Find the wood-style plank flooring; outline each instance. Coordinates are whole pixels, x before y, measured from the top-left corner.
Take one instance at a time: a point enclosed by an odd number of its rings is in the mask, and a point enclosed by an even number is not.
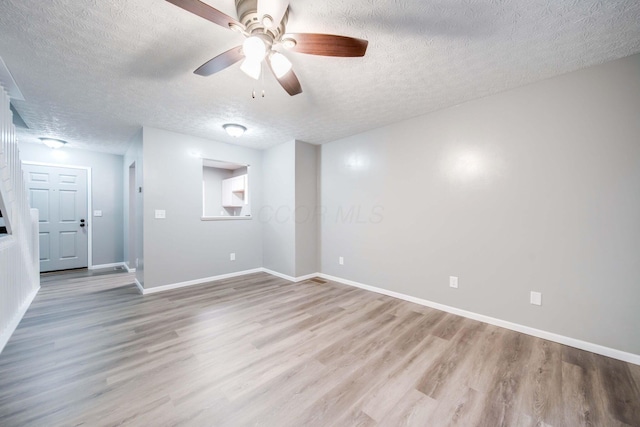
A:
[[[108,270],[100,273],[73,272],[65,275],[44,275],[41,291],[0,357],[0,426],[14,426],[374,426],[640,426],[640,367],[381,295],[330,282],[307,281],[296,284],[262,273],[146,296],[139,295],[130,274]]]

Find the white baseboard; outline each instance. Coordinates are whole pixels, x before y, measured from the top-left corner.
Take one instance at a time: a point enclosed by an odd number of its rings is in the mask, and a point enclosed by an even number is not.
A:
[[[319,273],[314,273],[303,276],[295,277],[283,274],[269,269],[263,268],[260,270],[271,275],[285,279],[296,283],[313,278],[319,276]]]
[[[263,268],[257,268],[255,269],[247,270],[215,276],[203,278],[182,282],[149,288],[143,288],[136,279],[136,283],[142,290],[142,294],[145,295],[191,286],[240,276],[261,272],[263,272]]]
[[[482,322],[490,324],[572,347],[620,360],[633,364],[640,365],[640,355],[635,354],[572,338],[495,318],[430,301],[396,292],[321,273],[318,276],[324,279],[333,281],[389,296],[450,313]]]
[[[87,268],[90,270],[95,270],[102,269],[119,267],[123,267],[126,269],[127,267],[124,262],[119,262],[115,263],[106,264],[98,265],[93,265]]]
[[[297,277],[296,277],[294,281],[297,282],[299,282],[315,278],[319,277],[320,273],[314,273],[306,275]]]
[[[11,322],[0,335],[0,354],[6,345],[30,306],[39,291],[40,287],[39,287],[29,295],[20,308],[20,310],[15,315]]]
[[[319,277],[320,273],[315,273],[298,277],[293,277],[271,270],[263,268],[257,268],[253,269],[209,277],[182,282],[145,289],[136,278],[135,283],[141,294],[145,295],[196,285],[240,276],[262,272],[297,283],[306,280],[316,277]]]
[[[145,293],[144,287],[142,285],[138,280],[139,279],[135,278],[135,284],[137,287],[140,294],[144,295]]]
[[[123,263],[123,265],[127,271],[127,272],[131,273],[136,272],[136,268],[130,268],[128,264],[127,263]]]

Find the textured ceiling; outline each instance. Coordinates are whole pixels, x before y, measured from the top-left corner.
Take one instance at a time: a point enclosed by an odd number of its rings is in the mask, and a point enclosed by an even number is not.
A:
[[[242,43],[242,36],[192,15],[163,0],[1,0],[0,5],[0,55],[10,69],[26,100],[13,103],[31,130],[21,130],[19,136],[27,142],[43,135],[67,139],[73,147],[123,154],[136,130],[146,125],[262,149],[292,139],[322,143],[573,70],[640,52],[640,2],[636,0],[360,0],[328,1],[292,0],[288,31],[331,33],[369,39],[369,49],[365,58],[330,58],[288,53],[305,93],[290,98],[270,74],[259,84],[240,71],[238,64],[206,79],[191,72],[217,54]],[[242,139],[232,140],[220,127],[227,122],[239,122],[250,129]],[[233,0],[206,0],[211,5],[235,17]],[[251,90],[266,90],[266,98],[251,98]]]

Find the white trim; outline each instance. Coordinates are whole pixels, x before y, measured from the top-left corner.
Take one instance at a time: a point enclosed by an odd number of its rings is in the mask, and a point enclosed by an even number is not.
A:
[[[580,349],[638,365],[640,365],[640,355],[635,354],[572,338],[495,318],[430,301],[396,292],[360,283],[354,281],[320,273],[319,277],[336,282],[389,296],[436,309],[457,315],[522,333],[544,339]]]
[[[116,262],[118,263],[113,263],[98,265],[93,265],[87,268],[90,270],[95,270],[108,268],[117,267],[122,267],[126,269],[127,267],[124,262]]]
[[[129,274],[130,273],[136,272],[136,268],[130,268],[128,264],[129,263],[123,262],[123,265]]]
[[[6,91],[7,95],[13,100],[21,101],[25,101],[24,97],[14,78],[12,74],[0,56],[0,81],[2,82],[2,86]]]
[[[300,282],[318,277],[319,277],[319,273],[313,273],[307,275],[296,277],[294,281],[297,283],[298,282]]]
[[[261,271],[274,276],[293,282],[296,282],[296,278],[293,277],[288,275],[264,268],[260,268]]]
[[[3,250],[12,246],[16,244],[16,240],[14,236],[11,234],[6,234],[8,235],[4,235],[0,236],[0,250]]]
[[[88,268],[92,270],[93,262],[93,252],[92,248],[93,244],[93,236],[92,229],[93,231],[92,208],[92,168],[85,166],[69,165],[52,163],[28,161],[22,161],[21,164],[26,165],[41,166],[62,168],[79,169],[87,171],[87,221],[86,219],[88,233],[87,234],[88,239],[87,244],[87,258]]]
[[[294,277],[263,268],[252,269],[236,272],[187,281],[145,289],[136,278],[135,283],[141,294],[145,295],[196,285],[240,276],[262,272],[297,283],[306,280],[317,277],[319,277],[320,273],[315,273],[294,278]],[[128,267],[124,263],[125,268]]]
[[[201,216],[201,221],[216,221],[235,220],[251,220],[252,216],[248,215],[250,216]]]
[[[135,278],[134,281],[140,294],[143,295],[145,294],[145,291],[143,285],[139,282],[137,278]]]
[[[320,276],[319,275],[319,273],[315,273],[309,274],[304,276],[294,277],[277,272],[266,268],[262,268],[261,271],[277,277],[297,283],[306,280]]]
[[[7,326],[0,336],[0,353],[1,353],[11,337],[17,327],[27,311],[39,291],[40,287],[38,286],[27,298],[22,305],[19,310],[14,316],[11,322]]]
[[[255,269],[247,270],[198,279],[150,288],[143,288],[142,291],[143,295],[161,292],[196,285],[245,275],[256,273],[263,272],[262,268],[257,268]],[[140,283],[136,281],[138,286],[140,287]]]

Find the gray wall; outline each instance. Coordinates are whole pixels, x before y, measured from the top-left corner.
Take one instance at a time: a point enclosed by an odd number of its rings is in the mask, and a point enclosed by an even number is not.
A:
[[[263,241],[264,249],[263,264],[265,268],[293,277],[298,277],[318,272],[318,232],[317,209],[317,190],[318,174],[317,163],[319,155],[319,147],[299,141],[290,141],[267,149],[263,153],[265,203],[260,212],[259,217],[263,225]]]
[[[317,159],[319,155],[319,147],[296,140],[295,151],[295,232],[296,264],[296,276],[298,277],[318,272],[318,241],[317,200],[317,188],[318,176]]]
[[[296,273],[295,248],[295,223],[294,219],[295,203],[295,177],[296,141],[290,141],[270,148],[262,152],[263,166],[264,205],[259,210],[258,218],[263,225],[263,266],[268,269],[294,277]]]
[[[640,56],[635,56],[547,80],[321,146],[321,201],[326,212],[321,225],[321,272],[640,355],[640,285]],[[543,306],[529,305],[529,291],[543,292]],[[448,287],[448,276],[459,276],[459,290]],[[338,256],[345,256],[345,266],[338,265]]]
[[[124,261],[123,241],[123,184],[122,173],[123,157],[118,155],[81,150],[66,147],[58,150],[53,150],[43,145],[28,143],[20,143],[19,147],[22,160],[68,166],[77,166],[90,167],[92,171],[92,183],[91,187],[92,197],[91,216],[94,210],[102,210],[103,217],[92,217],[92,245],[93,265],[99,265],[115,263]]]
[[[167,131],[145,127],[143,131],[144,163],[143,179],[144,217],[144,287],[149,288],[262,267],[262,235],[260,222],[256,219],[242,220],[202,221],[202,157],[250,165],[249,180],[251,204],[258,208],[262,205],[262,182],[252,176],[262,177],[262,155],[260,151]],[[158,209],[166,210],[166,219],[154,219],[154,212]],[[229,256],[234,251],[237,261],[231,262]]]

